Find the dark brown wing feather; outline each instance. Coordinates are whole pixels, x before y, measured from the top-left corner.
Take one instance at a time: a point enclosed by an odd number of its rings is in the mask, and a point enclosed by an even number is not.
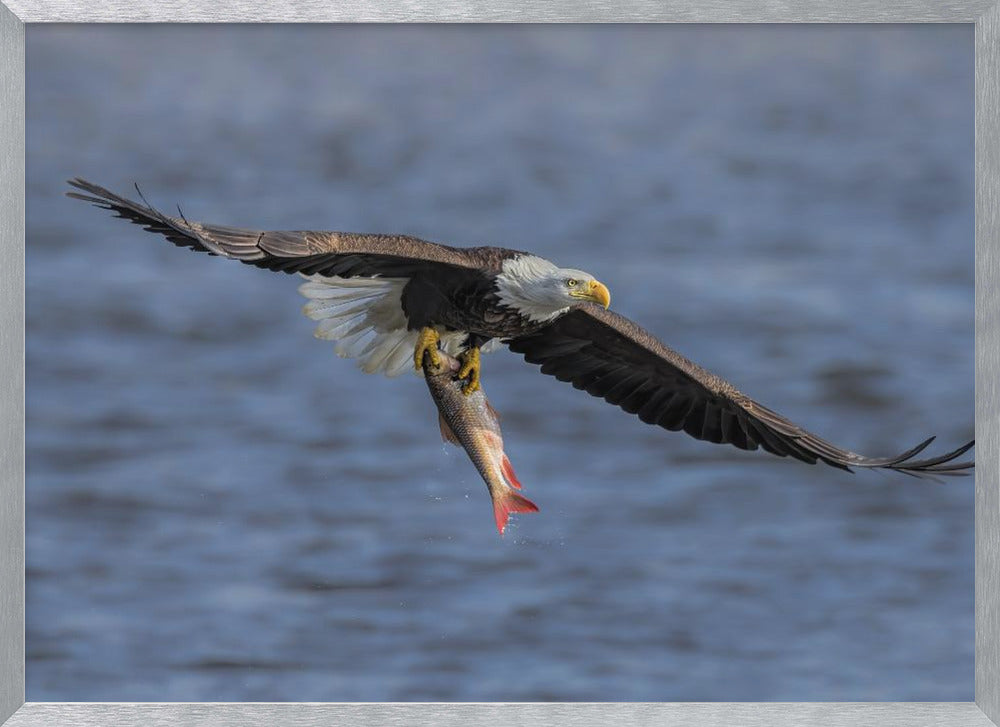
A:
[[[67,192],[68,196],[95,204],[165,237],[175,245],[239,260],[260,267],[283,272],[349,277],[367,276],[409,277],[430,265],[498,272],[503,261],[519,252],[496,247],[456,248],[406,236],[329,232],[295,231],[261,231],[191,222],[182,216],[167,216],[147,204],[140,204],[80,178],[69,180],[69,184],[82,192]]]
[[[537,332],[507,341],[511,350],[523,354],[528,362],[542,365],[540,370],[636,415],[643,421],[714,443],[729,443],[746,450],[762,449],[780,456],[790,456],[811,464],[819,461],[848,471],[852,467],[889,469],[915,475],[962,475],[975,466],[973,462],[953,462],[973,446],[974,441],[939,457],[916,460],[912,459],[931,443],[933,437],[898,456],[883,458],[869,458],[839,448],[803,429],[782,416],[747,397],[724,380],[712,374],[667,347],[627,318],[592,304],[580,305]]]

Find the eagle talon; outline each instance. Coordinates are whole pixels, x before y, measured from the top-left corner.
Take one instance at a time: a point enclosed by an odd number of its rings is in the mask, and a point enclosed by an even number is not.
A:
[[[418,338],[414,352],[414,364],[415,370],[420,371],[423,367],[424,357],[425,351],[430,357],[431,365],[437,370],[442,364],[438,349],[440,337],[437,331],[429,326],[422,329]]]
[[[463,387],[462,392],[467,396],[481,389],[480,382],[480,372],[481,368],[480,349],[477,347],[473,347],[460,354],[459,358],[463,364],[457,374],[458,379],[467,379],[468,381]]]

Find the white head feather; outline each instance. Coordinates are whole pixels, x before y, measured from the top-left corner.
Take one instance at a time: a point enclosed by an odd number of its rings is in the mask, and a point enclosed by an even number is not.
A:
[[[535,322],[547,322],[567,312],[570,306],[580,301],[570,294],[576,289],[587,287],[595,278],[588,273],[576,269],[560,268],[546,259],[532,255],[522,255],[505,261],[497,278],[498,297],[502,303]]]

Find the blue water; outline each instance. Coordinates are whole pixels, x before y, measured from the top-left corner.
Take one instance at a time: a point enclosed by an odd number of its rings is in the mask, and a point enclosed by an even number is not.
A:
[[[484,384],[502,418],[508,454],[540,514],[516,517],[504,540],[497,537],[486,490],[462,452],[441,443],[428,391],[417,378],[368,378],[313,336],[293,279],[183,250],[63,195],[66,177],[81,175],[123,192],[138,180],[151,201],[196,219],[254,227],[402,232],[458,244],[492,243],[527,249],[594,274],[610,286],[615,308],[754,397],[844,447],[875,455],[900,451],[933,432],[943,450],[973,435],[973,76],[971,27],[170,27],[30,26],[28,46],[27,451],[27,695],[29,700],[964,700],[973,699],[973,479],[938,484],[890,474],[842,472],[699,442],[653,428],[546,376],[506,351],[485,358]]]

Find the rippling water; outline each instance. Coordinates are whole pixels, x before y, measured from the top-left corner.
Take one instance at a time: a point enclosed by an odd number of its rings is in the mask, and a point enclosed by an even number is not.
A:
[[[971,27],[165,27],[33,26],[28,29],[27,453],[28,457],[28,700],[969,700],[973,698],[973,480],[937,484],[877,473],[848,474],[695,441],[650,427],[545,376],[506,351],[485,358],[484,382],[503,419],[508,452],[540,514],[516,518],[505,539],[496,536],[486,489],[462,453],[441,443],[430,398],[419,380],[366,377],[312,336],[293,279],[181,250],[63,195],[65,178],[79,174],[122,191],[138,180],[152,201],[196,219],[258,227],[404,232],[446,242],[524,247],[607,281],[617,309],[763,402],[847,448],[877,454],[899,451],[933,432],[950,448],[973,434],[973,73]]]

